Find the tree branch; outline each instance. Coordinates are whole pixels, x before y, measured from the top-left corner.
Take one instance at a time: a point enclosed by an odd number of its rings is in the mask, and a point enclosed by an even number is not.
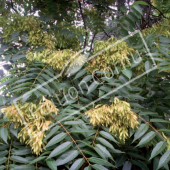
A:
[[[159,16],[163,16],[163,17],[168,19],[168,17],[166,17],[162,11],[160,11],[157,7],[153,6],[151,2],[148,1],[147,3],[155,9],[160,13]]]
[[[94,139],[92,143],[93,148],[95,144],[95,141],[99,132],[100,126],[99,126],[94,137]]]
[[[18,15],[18,11],[14,8],[13,1],[11,0],[11,7]]]
[[[59,124],[65,131],[70,137],[73,142],[76,146],[78,150],[79,150],[83,157],[89,165],[90,166],[91,165],[87,158],[84,154],[83,152],[77,144],[73,137],[71,135],[61,122],[56,119],[56,118],[51,115],[51,118],[59,123]]]
[[[150,122],[147,121],[140,116],[137,117],[140,119],[151,127],[165,142],[166,140],[158,131],[158,130],[153,127],[150,123]]]
[[[96,33],[94,33],[91,43],[90,47],[90,51],[92,51],[94,39],[96,35]]]
[[[85,19],[83,14],[82,5],[81,7],[81,2],[78,0],[79,7],[81,16],[83,21],[84,27],[84,28],[86,31],[84,45],[84,49],[86,47],[87,41],[87,34],[88,36],[87,29]]]
[[[111,36],[102,28],[101,28],[103,32],[104,32],[106,36],[110,38]]]

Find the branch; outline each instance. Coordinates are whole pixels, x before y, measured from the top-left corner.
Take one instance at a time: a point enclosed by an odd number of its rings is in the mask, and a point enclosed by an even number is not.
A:
[[[94,39],[96,35],[96,33],[94,33],[91,43],[90,48],[90,52],[92,50],[93,46]]]
[[[6,167],[7,165],[7,170],[9,169],[10,158],[11,156],[12,143],[12,138],[11,141],[9,149],[8,158],[7,164]]]
[[[18,11],[14,8],[13,1],[11,0],[11,7],[18,15]]]
[[[102,28],[101,28],[103,32],[104,32],[106,36],[110,38],[111,36]]]
[[[148,1],[147,3],[159,12],[161,14],[158,16],[163,16],[163,17],[168,19],[169,18],[165,16],[163,12],[158,9],[157,7],[153,6],[151,2]]]
[[[87,158],[84,154],[80,148],[77,144],[73,137],[71,135],[61,122],[56,119],[56,118],[51,115],[51,118],[58,122],[60,125],[70,137],[71,139],[77,147],[77,148],[80,152],[86,161],[89,165],[90,166],[91,165]]]
[[[158,131],[158,130],[153,127],[150,123],[151,122],[148,122],[140,116],[137,117],[140,119],[150,126],[165,142],[166,140]]]
[[[99,126],[94,137],[94,139],[92,143],[93,148],[95,144],[95,141],[99,132],[99,130],[100,126]]]
[[[31,91],[33,87],[33,86],[36,82],[39,77],[46,68],[47,66],[46,64],[43,68],[38,74],[30,88]]]
[[[81,16],[83,21],[84,27],[84,28],[86,31],[84,45],[84,49],[86,47],[87,41],[87,37],[88,33],[87,35],[87,29],[85,20],[82,9],[81,2],[78,0],[79,7]]]

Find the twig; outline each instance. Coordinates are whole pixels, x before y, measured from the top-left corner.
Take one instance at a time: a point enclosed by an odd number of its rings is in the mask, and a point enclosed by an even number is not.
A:
[[[84,27],[84,28],[86,31],[84,45],[84,49],[86,47],[87,41],[87,34],[88,36],[87,29],[85,19],[83,14],[82,5],[81,7],[81,2],[78,0],[79,7],[81,16],[83,21]]]
[[[94,39],[96,35],[96,33],[94,33],[91,43],[90,47],[90,51],[92,51]]]
[[[52,119],[53,119],[59,123],[60,125],[70,137],[74,143],[77,147],[80,152],[86,161],[89,165],[90,166],[91,166],[90,161],[89,163],[88,159],[84,154],[80,148],[77,144],[73,137],[71,135],[61,122],[59,121],[51,115]]]
[[[92,141],[92,146],[94,146],[95,142],[96,139],[99,132],[99,130],[100,126],[99,126],[95,135],[94,138],[93,143]]]
[[[31,91],[33,87],[33,85],[34,85],[41,74],[45,69],[47,66],[48,65],[44,66],[44,68],[39,72],[32,85],[30,89]]]
[[[110,38],[111,36],[102,28],[101,28],[103,32],[104,32],[106,36]]]
[[[11,7],[18,15],[18,11],[14,8],[13,1],[11,0]]]
[[[162,16],[161,15],[165,18],[169,18],[167,17],[166,17],[162,11],[161,11],[156,7],[151,4],[152,3],[148,1],[147,3],[159,12],[161,14],[158,16]]]
[[[11,141],[9,149],[8,158],[7,164],[6,167],[7,165],[7,170],[9,170],[9,165],[11,153],[12,143],[12,138]]]
[[[147,121],[140,116],[137,117],[140,119],[150,126],[165,142],[166,140],[158,131],[158,130],[153,127],[150,123],[150,122]]]

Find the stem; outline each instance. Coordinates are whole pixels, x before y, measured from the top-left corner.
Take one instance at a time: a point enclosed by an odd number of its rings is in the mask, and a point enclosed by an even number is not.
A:
[[[108,38],[112,37],[102,28],[101,27],[102,30]]]
[[[149,124],[149,126],[162,138],[165,142],[166,140],[158,131],[158,130],[153,127],[150,123],[151,122],[148,122],[140,116],[137,117],[147,124]]]
[[[12,144],[12,140],[11,138],[11,143],[10,144],[8,156],[7,165],[6,164],[7,168],[6,170],[9,170],[9,165],[11,153]]]
[[[152,3],[148,1],[147,3],[159,12],[161,14],[158,16],[163,16],[165,18],[169,18],[165,16],[162,11],[159,10],[159,9],[152,5]]]
[[[18,11],[14,8],[13,1],[11,0],[11,7],[18,15]]]
[[[73,137],[71,135],[61,122],[59,121],[51,115],[52,119],[53,119],[59,123],[60,125],[70,137],[71,139],[74,143],[84,158],[89,165],[90,166],[91,165],[89,161],[88,160],[88,159],[84,154],[80,148],[77,144]]]
[[[94,37],[95,39],[96,33],[94,33],[91,43],[90,47],[90,51],[92,51],[93,47]]]
[[[95,135],[94,138],[93,143],[92,141],[92,146],[94,146],[95,142],[96,139],[99,132],[99,130],[100,126],[99,126]]]
[[[81,2],[78,0],[79,7],[81,16],[83,21],[84,27],[84,28],[86,31],[84,45],[84,49],[86,47],[87,39],[87,34],[88,36],[87,29],[85,19],[83,14],[82,5],[81,7]]]
[[[31,91],[33,87],[33,85],[34,85],[41,74],[45,69],[47,66],[44,66],[44,67],[41,71],[37,76],[34,81],[30,89]]]

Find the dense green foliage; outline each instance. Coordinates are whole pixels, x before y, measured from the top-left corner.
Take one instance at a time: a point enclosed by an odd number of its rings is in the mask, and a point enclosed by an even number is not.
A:
[[[60,0],[8,1],[0,0],[0,62],[6,62],[3,66],[6,72],[1,75],[0,84],[0,169],[15,170],[32,170],[36,169],[43,170],[63,170],[67,169],[74,170],[105,170],[117,169],[130,170],[169,169],[170,153],[170,79],[170,21],[169,17],[170,13],[168,0],[163,1],[160,6],[160,2],[147,0],[143,1],[90,0],[74,1]],[[106,36],[105,40],[99,37],[100,33]]]

